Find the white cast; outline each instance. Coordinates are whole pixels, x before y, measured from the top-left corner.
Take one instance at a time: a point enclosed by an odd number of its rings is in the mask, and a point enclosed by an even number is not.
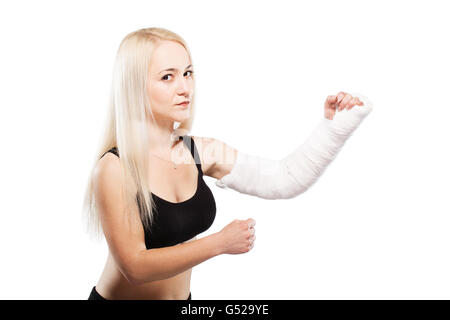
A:
[[[363,102],[363,106],[356,105],[350,110],[336,111],[333,120],[323,118],[303,144],[290,154],[281,160],[267,159],[239,152],[235,163],[230,173],[216,181],[216,185],[222,188],[230,188],[242,193],[268,199],[286,199],[295,197],[304,192],[313,185],[336,156],[342,147],[354,131],[368,114],[373,110],[373,105],[366,97],[358,94],[352,94],[353,97],[357,97]]]

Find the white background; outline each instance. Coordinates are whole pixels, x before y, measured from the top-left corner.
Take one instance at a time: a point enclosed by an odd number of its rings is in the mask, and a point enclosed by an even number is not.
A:
[[[450,50],[448,40],[450,25],[444,1],[277,1],[3,1],[0,5],[0,107],[1,174],[0,229],[0,299],[86,299],[99,278],[107,257],[107,242],[94,243],[82,229],[81,208],[86,181],[105,116],[115,54],[121,39],[130,32],[143,27],[164,27],[181,35],[190,46],[195,69],[197,114],[191,134],[219,139],[244,152],[274,159],[282,158],[302,143],[323,116],[323,104],[327,96],[341,91],[364,94],[372,101],[374,108],[318,182],[304,194],[289,200],[266,200],[218,188],[213,178],[205,177],[216,198],[217,215],[213,226],[199,237],[217,232],[234,219],[255,218],[257,239],[253,250],[243,255],[220,255],[193,268],[191,288],[193,299],[450,299],[450,279],[448,182],[450,177],[448,141]]]

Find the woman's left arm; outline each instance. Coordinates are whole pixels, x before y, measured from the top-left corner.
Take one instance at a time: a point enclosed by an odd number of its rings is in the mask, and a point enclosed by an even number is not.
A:
[[[328,96],[325,102],[325,117],[319,123],[305,142],[294,151],[281,160],[271,160],[243,153],[218,140],[212,139],[208,145],[209,154],[212,164],[206,174],[217,179],[216,185],[223,188],[231,188],[242,193],[268,199],[286,199],[295,197],[309,189],[321,175],[336,156],[347,140],[362,121],[373,109],[372,103],[365,97],[360,95],[353,96],[345,92],[341,92],[336,95]]]
[[[216,179],[220,179],[231,172],[236,162],[238,154],[238,150],[220,140],[208,137],[194,137],[195,143],[201,155],[202,170],[203,170],[205,175],[212,177]]]

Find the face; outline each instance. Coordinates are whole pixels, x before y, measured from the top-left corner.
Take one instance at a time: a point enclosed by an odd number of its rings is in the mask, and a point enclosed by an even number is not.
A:
[[[194,89],[193,68],[187,52],[181,44],[171,41],[162,41],[155,50],[150,64],[149,71],[148,85],[147,89],[153,114],[158,124],[169,124],[174,122],[172,121],[182,122],[190,117],[191,106],[190,102],[187,106],[177,104],[187,100],[191,101]]]

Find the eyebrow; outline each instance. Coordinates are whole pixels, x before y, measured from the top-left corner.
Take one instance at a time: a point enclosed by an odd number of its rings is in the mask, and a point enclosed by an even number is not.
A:
[[[178,69],[172,68],[168,68],[170,69],[166,69],[159,72],[159,74],[166,71],[175,71]],[[190,67],[192,67],[192,65],[188,65],[185,70],[189,68]]]

